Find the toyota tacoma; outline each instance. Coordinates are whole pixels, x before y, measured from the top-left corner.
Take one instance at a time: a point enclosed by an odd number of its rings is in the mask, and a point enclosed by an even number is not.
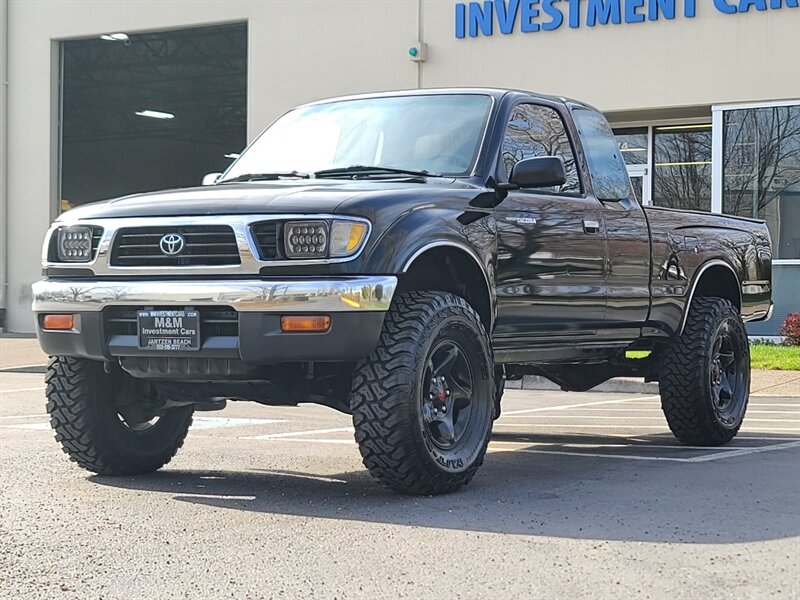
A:
[[[643,206],[635,199],[618,144],[602,114],[585,103],[521,91],[486,89],[448,89],[383,93],[326,100],[294,108],[269,126],[223,174],[211,174],[200,187],[134,195],[79,207],[60,216],[48,231],[43,248],[43,279],[33,285],[33,305],[39,342],[51,357],[46,376],[50,422],[65,453],[83,468],[109,476],[152,472],[169,462],[185,439],[194,411],[218,410],[229,401],[252,401],[269,405],[323,404],[351,415],[364,465],[377,480],[402,493],[439,495],[470,482],[483,460],[494,421],[500,413],[504,382],[532,374],[547,377],[565,390],[584,391],[618,375],[658,381],[666,422],[679,441],[692,445],[721,445],[733,439],[742,424],[749,396],[750,364],[745,321],[768,319],[771,311],[771,241],[763,221],[723,215]]]

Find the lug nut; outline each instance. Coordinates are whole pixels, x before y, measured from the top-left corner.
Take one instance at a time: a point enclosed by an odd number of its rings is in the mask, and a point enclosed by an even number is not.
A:
[[[447,396],[450,396],[451,392],[448,388],[446,391],[447,392],[445,392]]]

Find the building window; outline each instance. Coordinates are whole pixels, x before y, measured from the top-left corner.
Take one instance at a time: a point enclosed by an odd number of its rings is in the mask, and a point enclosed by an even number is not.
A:
[[[773,259],[800,259],[800,161],[800,104],[792,106],[775,106],[727,110],[723,112],[722,209],[724,213],[767,220],[773,243]]]
[[[694,125],[660,126],[655,128],[654,137],[653,205],[666,207],[707,211],[711,211],[711,193],[712,171],[711,165],[712,145],[712,128],[710,124]]]
[[[615,129],[614,133],[624,160],[626,165],[644,165],[648,164],[648,130],[645,126],[641,128],[635,128]]]

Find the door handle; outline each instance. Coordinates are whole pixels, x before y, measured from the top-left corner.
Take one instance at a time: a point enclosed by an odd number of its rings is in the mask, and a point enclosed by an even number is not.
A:
[[[591,234],[600,232],[600,224],[597,220],[583,219],[583,228],[585,233]]]

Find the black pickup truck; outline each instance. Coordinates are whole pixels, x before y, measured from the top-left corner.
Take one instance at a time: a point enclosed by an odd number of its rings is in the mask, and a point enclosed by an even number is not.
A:
[[[351,414],[364,464],[379,481],[405,493],[434,494],[452,491],[469,482],[482,462],[507,380],[538,373],[568,390],[585,391],[614,376],[636,376],[659,382],[666,422],[679,440],[692,445],[724,445],[740,430],[749,396],[750,368],[745,321],[770,318],[771,306],[771,242],[763,221],[642,206],[635,199],[617,143],[603,115],[584,103],[520,91],[489,89],[449,89],[384,93],[327,100],[298,107],[275,121],[224,174],[212,174],[202,187],[136,195],[77,208],[62,215],[48,232],[43,249],[43,279],[32,286],[40,345],[52,356],[47,373],[48,410],[57,439],[71,459],[90,471],[109,475],[151,472],[166,464],[182,444],[195,410],[219,410],[231,399],[281,406],[313,401]],[[629,350],[649,350],[648,358],[628,359]]]

